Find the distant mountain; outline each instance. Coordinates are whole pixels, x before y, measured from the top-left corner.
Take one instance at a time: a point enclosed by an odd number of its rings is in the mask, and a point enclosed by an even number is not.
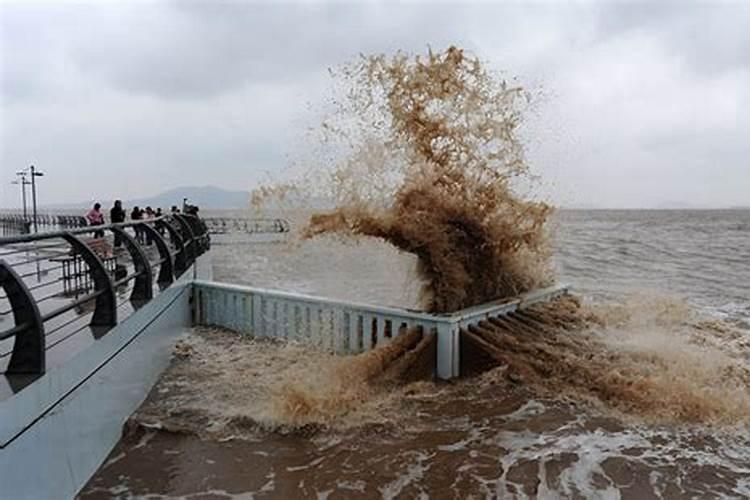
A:
[[[212,186],[204,186],[202,187],[182,187],[169,190],[152,197],[124,200],[125,205],[131,207],[137,205],[141,207],[149,206],[160,207],[166,211],[173,205],[181,207],[184,198],[188,198],[188,203],[198,206],[203,209],[231,209],[248,208],[250,196],[249,191],[231,191]]]

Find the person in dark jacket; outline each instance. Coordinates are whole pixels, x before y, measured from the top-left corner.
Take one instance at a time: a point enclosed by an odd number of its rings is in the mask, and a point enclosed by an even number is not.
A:
[[[136,205],[131,212],[131,220],[136,221],[143,219],[143,212]],[[136,226],[135,229],[136,240],[140,243],[144,242],[143,230]]]
[[[162,224],[159,224],[156,228],[159,233],[161,236],[165,236],[165,230]],[[160,218],[164,215],[163,214],[161,207],[158,207],[156,211],[155,216],[156,218]]]
[[[110,219],[111,223],[120,223],[125,222],[126,214],[125,210],[122,208],[122,204],[121,200],[115,200],[114,204],[110,211]],[[115,232],[114,243],[114,247],[120,247],[122,243],[120,236],[117,232]]]
[[[154,218],[155,217],[155,213],[151,207],[147,206],[145,210],[145,213],[142,212],[142,218],[145,220],[150,220]],[[152,245],[153,241],[152,242],[152,237],[150,232],[146,232],[146,245]]]

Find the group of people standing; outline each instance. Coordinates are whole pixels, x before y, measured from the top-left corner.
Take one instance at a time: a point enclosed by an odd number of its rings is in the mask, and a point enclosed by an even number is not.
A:
[[[130,218],[134,221],[151,219],[163,216],[161,207],[154,210],[148,205],[144,210],[135,205],[130,214]],[[87,221],[90,226],[105,225],[105,220],[104,215],[101,210],[101,204],[97,202],[93,206],[86,214]],[[122,200],[115,200],[110,212],[110,219],[111,223],[122,223],[126,221],[127,214],[122,205]],[[135,226],[135,239],[141,243],[152,244],[152,238],[150,233],[137,226]],[[115,232],[114,247],[120,247],[122,243],[120,235]],[[100,238],[104,237],[104,230],[98,230],[94,232],[94,238]],[[179,213],[179,209],[175,206],[172,206],[172,213]]]

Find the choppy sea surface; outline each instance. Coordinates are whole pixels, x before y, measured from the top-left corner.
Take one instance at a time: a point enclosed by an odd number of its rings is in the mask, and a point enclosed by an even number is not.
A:
[[[558,280],[570,284],[586,303],[621,305],[629,319],[613,335],[611,346],[634,359],[648,358],[647,370],[661,369],[683,391],[694,385],[706,409],[706,420],[671,421],[644,414],[608,411],[607,405],[538,391],[521,382],[508,383],[498,371],[451,383],[422,382],[379,392],[338,391],[336,403],[347,410],[328,409],[337,417],[320,425],[297,425],[279,410],[279,382],[302,378],[325,385],[327,368],[336,364],[332,356],[301,346],[280,346],[238,341],[220,332],[197,332],[182,344],[194,364],[177,365],[154,390],[125,437],[84,490],[83,498],[750,498],[750,418],[734,411],[750,399],[750,389],[735,378],[722,379],[721,370],[750,370],[750,210],[702,211],[560,211],[552,224]],[[329,237],[297,244],[282,237],[231,235],[213,239],[214,279],[362,302],[418,308],[420,285],[415,259],[377,241],[342,242]],[[687,330],[688,321],[712,325],[710,329]],[[674,399],[674,395],[656,392],[653,404]]]

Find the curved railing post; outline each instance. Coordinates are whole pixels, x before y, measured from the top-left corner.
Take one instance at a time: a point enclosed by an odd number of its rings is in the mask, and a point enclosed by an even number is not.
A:
[[[181,217],[187,222],[191,229],[195,242],[195,257],[196,257],[202,254],[206,251],[210,249],[210,237],[208,233],[208,229],[206,225],[198,216],[190,214],[183,214]]]
[[[159,274],[156,282],[163,288],[172,283],[174,279],[174,273],[172,257],[167,244],[163,237],[155,228],[148,224],[143,223],[136,226],[141,228],[150,235],[151,238],[155,243],[160,256],[161,261]]]
[[[169,223],[163,220],[156,220],[155,223],[157,228],[164,228],[169,234],[177,250],[174,261],[173,272],[176,277],[182,274],[188,267],[186,255],[187,250],[184,244],[184,240],[177,230]]]
[[[187,254],[188,266],[192,264],[197,256],[195,236],[189,223],[182,214],[173,214],[173,218],[177,221],[186,237],[187,241]]]
[[[115,290],[112,280],[100,258],[85,244],[77,237],[69,233],[64,233],[62,236],[82,258],[88,267],[95,285],[95,291],[100,292],[96,299],[95,310],[90,324],[93,326],[113,326],[117,324],[117,308]]]
[[[34,298],[20,277],[4,260],[0,260],[0,284],[4,290],[13,312],[16,332],[12,354],[6,372],[8,374],[42,374],[45,370],[45,344],[44,325]]]
[[[134,269],[137,274],[130,297],[130,301],[147,301],[153,298],[153,279],[151,267],[148,258],[143,250],[133,237],[121,228],[114,226],[110,230],[124,242],[133,262]]]

